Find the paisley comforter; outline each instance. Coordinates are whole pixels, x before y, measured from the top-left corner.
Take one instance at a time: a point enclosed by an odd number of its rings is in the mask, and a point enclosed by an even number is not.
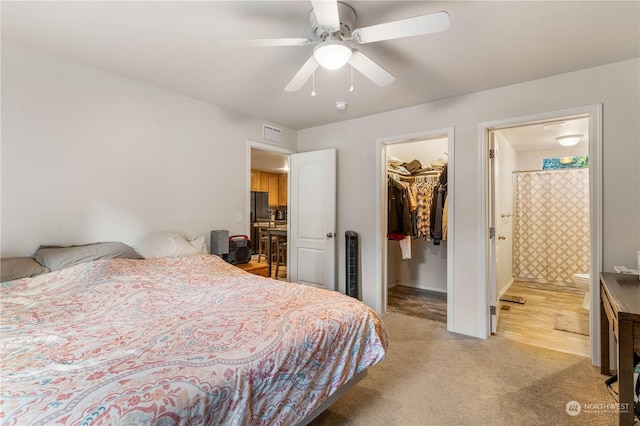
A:
[[[378,315],[359,301],[336,292],[282,282],[249,274],[213,256],[143,260],[107,260],[83,264],[49,274],[2,283],[0,343],[1,357],[0,421],[3,425],[186,424],[297,424],[352,377],[384,358],[388,335]]]

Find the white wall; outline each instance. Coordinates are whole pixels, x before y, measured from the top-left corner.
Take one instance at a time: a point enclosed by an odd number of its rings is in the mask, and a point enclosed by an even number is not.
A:
[[[412,249],[412,259],[402,259],[402,255],[397,241],[388,241],[388,286],[397,284],[441,292],[447,292],[447,242],[443,241],[440,245],[435,245],[430,241],[426,241],[422,238],[412,239],[411,245]],[[447,160],[448,138],[438,138],[431,140],[390,144],[386,148],[387,156],[395,157],[405,162],[409,162],[415,159],[419,160],[424,167],[429,166],[432,161],[440,159]]]
[[[603,242],[604,270],[611,270],[614,264],[636,264],[636,252],[640,246],[640,169],[638,165],[640,132],[638,118],[640,114],[640,60],[636,59],[420,105],[413,107],[298,131],[298,151],[304,151],[334,147],[338,148],[338,236],[350,229],[361,234],[362,280],[363,301],[382,311],[381,269],[379,271],[380,250],[376,245],[379,231],[376,216],[381,207],[376,205],[379,145],[377,139],[455,126],[455,198],[454,291],[447,296],[454,302],[453,330],[460,333],[482,337],[486,336],[487,316],[483,308],[487,296],[484,292],[481,259],[485,236],[478,230],[481,213],[483,185],[479,153],[478,123],[603,103],[603,111]],[[338,259],[344,259],[344,242],[341,236]],[[339,273],[340,288],[344,290],[344,273]]]
[[[244,234],[248,228],[246,221],[236,223],[236,212],[247,212],[247,138],[261,141],[262,122],[208,104],[4,42],[2,47],[1,256],[30,255],[42,244],[76,244],[100,241],[121,241],[130,243],[146,232],[173,230],[209,237],[210,229],[229,229],[231,233]],[[296,131],[284,128],[284,147],[295,148]]]

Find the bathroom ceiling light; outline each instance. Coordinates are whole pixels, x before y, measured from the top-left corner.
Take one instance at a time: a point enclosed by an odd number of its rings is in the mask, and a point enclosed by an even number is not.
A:
[[[557,137],[556,139],[560,145],[567,147],[569,146],[573,146],[577,144],[583,136],[582,134],[576,134],[574,135],[568,135]]]
[[[340,68],[346,64],[352,55],[352,51],[347,45],[340,41],[334,40],[327,40],[317,45],[314,49],[314,57],[321,66],[327,69],[332,70]]]
[[[341,111],[343,111],[347,109],[348,103],[344,101],[339,101],[335,103],[336,110],[337,109]]]

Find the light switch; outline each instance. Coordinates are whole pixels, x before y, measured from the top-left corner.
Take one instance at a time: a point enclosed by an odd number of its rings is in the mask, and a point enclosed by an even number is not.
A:
[[[240,212],[236,212],[236,221],[237,223],[241,223],[242,221],[242,213]]]

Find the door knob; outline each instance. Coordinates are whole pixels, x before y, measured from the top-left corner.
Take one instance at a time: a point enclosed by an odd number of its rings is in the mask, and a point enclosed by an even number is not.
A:
[[[498,239],[500,240],[504,240],[507,238],[504,236],[498,236]]]
[[[334,234],[330,232],[331,233],[327,233],[327,238],[331,238],[335,235]]]

